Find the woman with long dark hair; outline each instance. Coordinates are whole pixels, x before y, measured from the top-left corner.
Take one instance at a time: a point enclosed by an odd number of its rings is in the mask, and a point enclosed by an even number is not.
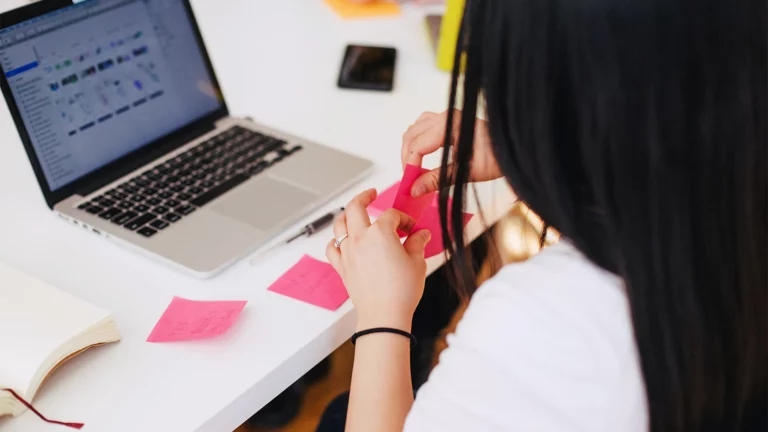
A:
[[[473,291],[474,278],[465,248],[462,217],[468,183],[504,177],[521,200],[562,235],[562,241],[527,262],[508,265],[476,291],[439,364],[413,402],[408,363],[410,321],[422,292],[426,267],[422,252],[430,233],[413,232],[401,246],[396,230],[413,228],[413,221],[392,209],[371,224],[364,208],[375,198],[375,191],[365,191],[352,201],[334,227],[338,241],[327,248],[327,256],[343,278],[358,312],[358,331],[385,328],[358,336],[347,423],[351,431],[432,431],[514,430],[525,431],[766,431],[768,353],[768,41],[765,0],[467,0],[449,106],[455,106],[460,68],[464,73],[462,109],[423,115],[404,136],[403,163],[420,164],[422,156],[443,147],[442,167],[416,181],[412,194],[439,191],[444,238],[457,288],[468,297]],[[487,108],[487,122],[475,118],[481,95]],[[452,207],[447,200],[454,184]]]

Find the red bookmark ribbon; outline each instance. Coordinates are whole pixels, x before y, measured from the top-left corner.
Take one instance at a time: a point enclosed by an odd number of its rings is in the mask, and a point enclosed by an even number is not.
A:
[[[13,390],[9,388],[2,388],[1,390],[6,391],[10,393],[18,400],[39,417],[39,418],[48,423],[61,425],[75,429],[81,429],[84,425],[83,423],[79,423],[63,422],[49,419],[44,416],[38,411],[28,402],[21,397]]]

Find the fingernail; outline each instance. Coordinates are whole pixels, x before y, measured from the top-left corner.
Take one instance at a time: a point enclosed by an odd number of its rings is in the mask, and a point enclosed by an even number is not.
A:
[[[425,185],[421,185],[414,187],[412,190],[412,195],[413,197],[417,197],[422,195],[427,192],[426,191],[427,189]]]
[[[426,244],[427,243],[431,240],[431,233],[430,231],[426,231],[422,234]]]

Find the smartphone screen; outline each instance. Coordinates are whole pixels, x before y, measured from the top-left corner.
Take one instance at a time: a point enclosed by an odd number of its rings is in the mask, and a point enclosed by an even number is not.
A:
[[[396,52],[395,48],[352,45],[348,45],[345,54],[341,67],[338,84],[340,88],[345,88],[384,91],[391,91],[393,87],[394,74],[396,58]]]

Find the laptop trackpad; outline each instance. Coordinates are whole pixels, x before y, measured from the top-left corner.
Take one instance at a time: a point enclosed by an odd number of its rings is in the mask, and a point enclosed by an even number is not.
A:
[[[212,204],[210,208],[219,213],[252,226],[260,230],[267,231],[288,219],[292,219],[299,212],[310,205],[317,196],[316,194],[270,178],[263,174],[231,191]]]

